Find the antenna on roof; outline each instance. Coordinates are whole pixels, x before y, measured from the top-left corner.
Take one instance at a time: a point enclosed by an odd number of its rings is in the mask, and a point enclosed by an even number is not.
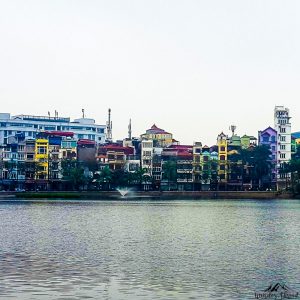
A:
[[[235,131],[237,127],[238,126],[232,125],[230,125],[229,130],[231,130],[232,134],[233,137],[235,135]]]
[[[112,140],[112,127],[111,114],[111,110],[109,107],[108,111],[108,115],[107,128],[107,140],[111,142]]]
[[[48,116],[50,119],[50,111],[48,111]]]
[[[128,136],[131,141],[132,138],[132,132],[131,119],[129,120],[128,131]]]
[[[85,109],[82,109],[82,118],[85,118]]]

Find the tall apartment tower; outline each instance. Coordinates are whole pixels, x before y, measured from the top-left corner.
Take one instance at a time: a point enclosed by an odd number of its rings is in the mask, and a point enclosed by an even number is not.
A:
[[[274,115],[275,129],[277,132],[277,170],[280,170],[280,168],[283,168],[284,164],[291,160],[291,125],[290,120],[291,118],[289,114],[289,109],[282,106],[276,106],[274,111]],[[280,174],[280,172],[277,172],[277,187],[280,189],[285,187],[290,179],[291,175],[289,174]]]

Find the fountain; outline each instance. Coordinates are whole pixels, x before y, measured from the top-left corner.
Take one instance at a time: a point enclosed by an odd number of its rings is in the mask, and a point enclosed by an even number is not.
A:
[[[124,197],[129,193],[130,189],[124,189],[118,188],[117,190],[120,194],[122,197],[122,198],[126,198]]]

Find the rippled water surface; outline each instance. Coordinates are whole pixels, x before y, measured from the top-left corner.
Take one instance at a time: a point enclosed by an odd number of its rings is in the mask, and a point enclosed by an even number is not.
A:
[[[300,291],[300,201],[227,201],[219,200],[201,201],[157,201],[103,202],[92,201],[82,202],[70,201],[0,202],[0,299],[167,299],[254,299],[254,292],[266,289],[271,283],[284,282],[296,291]]]

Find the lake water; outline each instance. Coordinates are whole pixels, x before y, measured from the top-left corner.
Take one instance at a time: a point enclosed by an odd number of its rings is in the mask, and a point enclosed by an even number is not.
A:
[[[199,201],[100,201],[66,201],[0,202],[0,299],[73,299],[217,299],[254,299],[254,293],[265,289],[271,284],[282,282],[300,293],[300,200],[250,201],[201,200]]]

